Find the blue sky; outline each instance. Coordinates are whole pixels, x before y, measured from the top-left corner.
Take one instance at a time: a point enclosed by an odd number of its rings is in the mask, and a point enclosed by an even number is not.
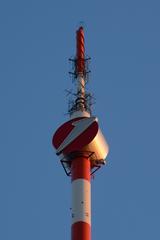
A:
[[[63,239],[70,240],[70,202],[71,192],[70,179],[66,177],[51,145],[52,135],[59,125],[68,120],[67,111],[67,100],[64,90],[73,87],[68,74],[69,67],[68,58],[75,54],[75,31],[80,21],[84,21],[86,42],[86,53],[92,57],[90,82],[88,87],[94,94],[96,98],[96,103],[93,107],[93,112],[99,119],[101,127],[110,145],[110,153],[108,157],[108,165],[99,171],[92,182],[92,240],[101,239],[143,240],[160,240],[160,230],[159,226],[160,218],[160,193],[159,189],[160,175],[160,155],[159,151],[160,113],[159,107],[160,97],[160,28],[159,1],[122,1],[115,0],[109,1],[80,1],[72,0],[21,1],[1,0],[0,5],[0,136],[0,203],[0,239],[4,240]]]

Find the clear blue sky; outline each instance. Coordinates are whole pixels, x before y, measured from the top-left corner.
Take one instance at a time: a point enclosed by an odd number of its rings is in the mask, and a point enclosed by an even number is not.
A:
[[[64,90],[72,87],[71,81],[68,75],[68,58],[75,53],[75,31],[79,21],[84,21],[87,53],[92,57],[89,89],[95,94],[96,100],[94,107],[94,114],[99,117],[101,126],[110,146],[110,153],[108,157],[108,165],[98,172],[92,182],[92,224],[93,240],[102,239],[119,240],[160,240],[160,187],[160,145],[159,140],[160,130],[160,26],[159,1],[136,0],[132,1],[107,0],[79,1],[50,0],[42,1],[35,0],[21,1],[1,0],[0,5],[0,185],[0,240],[37,240],[70,239],[70,200],[71,194],[70,179],[66,177],[51,145],[52,134],[60,124],[67,120],[67,101]]]

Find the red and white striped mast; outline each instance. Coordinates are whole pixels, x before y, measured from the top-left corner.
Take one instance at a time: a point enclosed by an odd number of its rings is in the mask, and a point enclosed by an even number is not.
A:
[[[76,82],[77,87],[74,101],[69,109],[70,119],[58,128],[53,137],[52,142],[57,154],[60,158],[63,167],[67,175],[71,176],[72,186],[72,216],[71,239],[74,240],[91,240],[91,186],[90,182],[92,173],[105,164],[105,159],[108,153],[108,146],[99,127],[98,119],[91,114],[89,100],[90,94],[86,93],[85,89],[87,81],[88,72],[87,71],[87,61],[90,59],[85,57],[84,34],[83,26],[80,26],[76,33],[76,38],[77,46],[75,59],[69,59],[73,61],[74,67],[73,75]]]

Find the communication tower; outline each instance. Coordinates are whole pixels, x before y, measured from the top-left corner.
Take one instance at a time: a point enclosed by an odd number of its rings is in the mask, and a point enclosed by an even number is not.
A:
[[[91,179],[91,175],[103,165],[105,164],[105,160],[109,150],[108,145],[100,129],[97,117],[93,116],[91,112],[91,94],[86,91],[86,86],[88,79],[89,72],[88,67],[89,58],[85,56],[84,34],[84,30],[81,25],[76,32],[76,55],[73,59],[69,59],[72,63],[74,71],[70,72],[76,84],[76,92],[72,101],[69,106],[69,111],[70,120],[61,125],[53,135],[52,143],[67,175],[71,177],[72,187],[72,196],[71,219],[72,217],[71,236],[71,240],[91,240]]]

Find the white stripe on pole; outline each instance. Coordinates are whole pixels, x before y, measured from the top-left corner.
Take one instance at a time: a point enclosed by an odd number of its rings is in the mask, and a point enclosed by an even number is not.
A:
[[[72,182],[72,224],[80,221],[87,222],[85,223],[91,224],[91,190],[90,183],[88,180],[82,179],[77,179]]]

